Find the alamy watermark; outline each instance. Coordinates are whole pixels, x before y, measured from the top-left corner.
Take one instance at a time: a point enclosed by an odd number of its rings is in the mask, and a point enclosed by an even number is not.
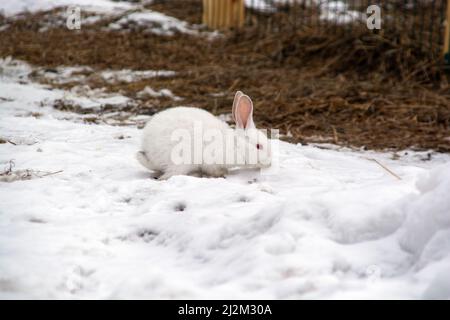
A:
[[[367,27],[370,31],[375,29],[380,30],[381,28],[381,8],[377,5],[369,5],[366,11],[367,15],[366,23]]]
[[[66,25],[69,30],[80,30],[81,28],[81,8],[77,6],[71,6],[67,8],[66,13],[67,18],[66,21]]]
[[[275,129],[267,130],[252,128],[244,130],[242,129],[226,129],[204,128],[203,123],[199,121],[195,121],[192,129],[176,129],[171,132],[171,142],[170,159],[173,165],[217,165],[225,167],[234,167],[263,168],[262,173],[269,174],[273,173],[278,169],[279,159],[279,130]]]
[[[377,265],[371,265],[366,268],[365,274],[369,283],[373,283],[377,281],[381,278],[382,272],[381,268]]]

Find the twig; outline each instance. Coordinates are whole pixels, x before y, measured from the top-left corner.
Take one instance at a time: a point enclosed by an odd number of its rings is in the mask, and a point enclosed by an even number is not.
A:
[[[61,173],[65,170],[58,170],[60,171],[46,173],[46,174],[41,175],[41,177],[43,177],[56,174]]]
[[[240,81],[239,79],[236,79],[232,84],[228,90],[230,92],[234,90],[236,88]]]
[[[367,158],[365,159],[373,161],[375,162],[381,167],[389,173],[395,177],[399,180],[402,180],[401,177],[396,174],[384,165],[377,160],[373,158]]]
[[[7,163],[9,164],[9,168],[5,169],[4,172],[1,173],[1,175],[9,175],[11,174],[13,169],[15,165],[14,159],[12,159]]]
[[[338,142],[338,136],[337,131],[335,127],[336,126],[331,126],[333,133],[333,139],[335,144],[338,144],[339,140]]]

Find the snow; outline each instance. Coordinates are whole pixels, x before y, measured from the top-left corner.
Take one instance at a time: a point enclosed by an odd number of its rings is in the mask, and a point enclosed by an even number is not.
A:
[[[172,91],[168,89],[155,90],[148,86],[147,85],[144,89],[139,92],[138,92],[137,96],[140,98],[151,97],[159,98],[160,97],[164,97],[174,99],[172,100],[178,101],[182,100],[182,98],[175,95],[174,95]]]
[[[124,69],[122,70],[110,70],[102,71],[100,74],[103,79],[109,82],[125,82],[129,83],[145,79],[153,78],[158,77],[172,77],[176,75],[175,71],[160,70],[153,70],[137,71]]]
[[[87,78],[97,77],[108,83],[113,84],[121,82],[130,83],[147,79],[162,77],[174,77],[177,72],[165,70],[133,70],[127,69],[117,70],[109,69],[98,71],[86,66],[58,66],[60,67],[50,69],[46,68],[34,68],[33,77],[35,79],[43,78],[47,82],[57,84],[79,83],[81,84],[85,82]],[[5,60],[6,59],[0,59],[0,63]]]
[[[390,152],[355,151],[330,145],[297,145],[280,142],[279,167],[276,174],[261,174],[257,171],[235,170],[224,179],[215,179],[178,176],[165,181],[154,181],[133,157],[140,145],[141,131],[134,126],[113,126],[105,124],[89,124],[79,120],[82,115],[54,110],[51,106],[53,101],[69,96],[85,106],[95,103],[94,98],[33,83],[28,77],[32,67],[9,58],[0,61],[0,138],[8,142],[0,144],[0,240],[0,298],[110,299],[115,298],[252,298],[324,298],[328,299],[373,298],[449,298],[450,236],[450,156],[432,153],[430,161],[426,152],[408,152],[395,161]],[[390,174],[371,159],[375,159],[397,174],[401,180]]]
[[[350,10],[347,3],[340,1],[331,1],[329,2],[325,2],[320,5],[321,12],[320,19],[335,22],[338,24],[346,24],[365,19],[365,15],[360,12],[354,10]]]
[[[276,12],[276,8],[270,2],[262,0],[245,0],[245,5],[248,9],[249,8],[263,12]]]
[[[348,4],[342,1],[302,0],[245,0],[246,7],[255,10],[267,13],[273,13],[277,11],[275,5],[296,5],[317,6],[320,10],[320,20],[332,21],[338,24],[346,24],[358,21],[362,21],[366,16],[362,13],[354,10],[350,10]]]
[[[159,12],[149,10],[145,10],[141,12],[134,12],[127,15],[123,17],[119,20],[109,25],[109,27],[113,29],[123,29],[125,25],[132,23],[142,26],[146,26],[150,27],[150,32],[160,35],[165,35],[170,36],[174,34],[174,31],[190,34],[196,34],[198,31],[190,29],[188,23],[169,16],[163,14]]]
[[[40,27],[39,32],[47,32],[49,29],[66,27],[68,16],[73,13],[70,9],[76,7],[80,8],[81,19],[80,24],[81,27],[90,25],[98,22],[104,19],[108,19],[119,18],[127,12],[131,10],[137,10],[142,9],[138,5],[123,1],[101,0],[92,1],[90,0],[11,0],[0,2],[0,13],[8,17],[15,17],[27,12],[32,13],[56,9],[60,9],[59,11],[48,13],[42,16],[38,22]],[[0,29],[5,30],[9,28],[9,24],[4,24]],[[86,13],[90,14],[87,17]]]
[[[410,201],[406,202],[404,210],[407,214],[407,218],[401,232],[400,243],[404,249],[413,253],[417,256],[426,255],[427,259],[435,257],[442,257],[443,253],[450,252],[450,202],[447,196],[450,189],[450,166],[446,166],[437,168],[428,173],[429,174],[418,182],[417,187],[420,197],[412,197]],[[433,237],[437,237],[440,240],[436,242]]]
[[[0,3],[0,12],[2,12],[7,16],[13,16],[25,12],[34,12],[74,6],[80,7],[81,11],[91,14],[89,17],[81,17],[80,26],[81,27],[95,23],[103,19],[114,20],[105,28],[109,30],[125,31],[131,26],[139,26],[156,35],[171,36],[177,32],[195,36],[204,36],[209,40],[221,35],[217,32],[211,32],[201,31],[201,26],[197,25],[191,25],[186,22],[159,12],[144,9],[140,4],[135,4],[128,2],[123,2],[108,0],[98,0],[94,2],[90,0],[17,0],[15,1],[4,1]],[[55,27],[63,27],[66,23],[68,15],[64,10],[60,12],[54,13],[46,20],[40,21],[42,25],[40,31],[46,31],[50,28]],[[8,24],[0,27],[8,28]]]
[[[119,20],[109,24],[108,28],[114,30],[127,30],[129,27],[134,25],[145,28],[146,31],[157,35],[166,36],[172,36],[177,32],[187,34],[193,36],[204,36],[208,39],[213,39],[221,35],[219,34],[221,33],[215,32],[200,31],[201,27],[200,25],[191,25],[186,22],[159,12],[150,10],[141,10],[137,12],[131,12],[122,16]]]
[[[43,77],[50,81],[54,83],[61,84],[66,84],[72,82],[80,82],[84,80],[86,75],[82,74],[86,72],[90,72],[94,71],[89,67],[83,66],[73,66],[71,67],[58,67],[54,69],[38,68],[35,72],[35,77]]]
[[[50,10],[58,7],[73,6],[78,6],[83,8],[83,10],[95,12],[109,13],[113,13],[128,10],[135,8],[131,3],[123,1],[101,0],[44,0],[6,0],[0,2],[0,10],[7,16],[11,16],[25,12],[32,12]]]

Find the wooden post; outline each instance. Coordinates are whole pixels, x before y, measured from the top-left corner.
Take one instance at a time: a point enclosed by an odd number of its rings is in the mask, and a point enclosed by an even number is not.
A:
[[[446,24],[446,28],[444,42],[444,56],[446,64],[449,64],[450,66],[450,0],[447,0],[447,7]]]
[[[244,23],[245,13],[245,9],[244,0],[203,0],[203,23],[210,28],[215,29],[219,29],[223,30],[233,28],[238,28],[242,27]]]

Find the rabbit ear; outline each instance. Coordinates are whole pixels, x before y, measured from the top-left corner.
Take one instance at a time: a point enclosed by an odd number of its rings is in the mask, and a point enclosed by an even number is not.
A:
[[[238,101],[243,95],[244,94],[240,91],[237,91],[234,98],[232,110],[232,115],[233,119],[237,124],[236,113],[236,109]]]
[[[252,101],[249,96],[242,94],[242,96],[238,98],[238,100],[236,104],[235,117],[236,124],[238,128],[243,129],[247,129],[252,128],[254,127],[253,118],[253,105]]]

